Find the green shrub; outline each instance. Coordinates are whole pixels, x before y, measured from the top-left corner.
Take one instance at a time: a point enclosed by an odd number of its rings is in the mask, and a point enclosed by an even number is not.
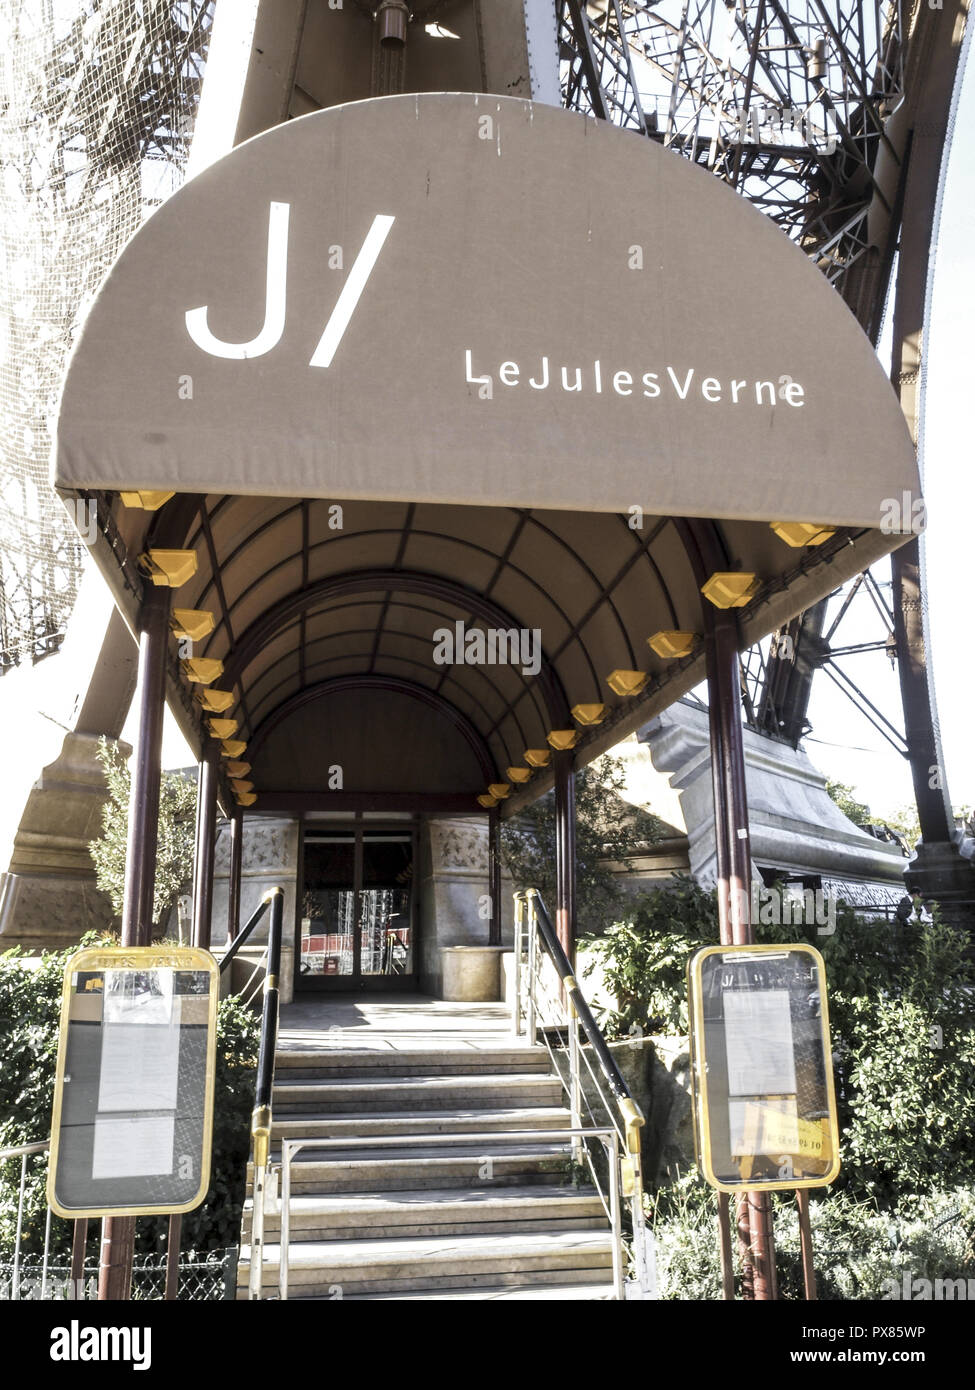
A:
[[[904,1274],[929,1281],[975,1277],[975,1193],[962,1189],[924,1196],[908,1194],[890,1210],[883,1210],[872,1200],[859,1200],[847,1191],[811,1194],[810,1211],[818,1298],[823,1301],[891,1298],[892,1284],[900,1292]],[[690,1174],[658,1196],[652,1223],[656,1245],[660,1298],[674,1300],[716,1300],[722,1296],[715,1205],[712,1192]],[[783,1300],[804,1300],[798,1213],[792,1195],[773,1197],[775,1242],[779,1295]],[[736,1274],[740,1276],[736,1239],[732,1248]]]
[[[920,1195],[908,1193],[886,1211],[871,1200],[859,1200],[848,1190],[812,1196],[810,1211],[818,1297],[822,1300],[889,1299],[892,1280],[900,1289],[903,1273],[931,1280],[975,1277],[975,1194],[962,1188],[952,1191]],[[802,1300],[803,1296],[798,1214],[794,1200],[781,1199],[776,1203],[775,1231],[780,1297]]]
[[[687,1032],[686,967],[689,956],[700,947],[716,943],[720,939],[716,896],[687,877],[677,875],[674,886],[637,897],[625,919],[615,922],[603,936],[586,936],[580,943],[592,952],[593,962],[601,967],[605,985],[618,1003],[618,1012],[604,1012],[601,1021],[609,1036],[628,1036],[634,1032],[683,1034]]]
[[[967,934],[939,921],[902,925],[862,918],[841,902],[832,934],[820,936],[814,926],[757,926],[755,939],[771,943],[808,939],[824,956],[843,1164],[837,1183],[811,1200],[815,1256],[822,1298],[883,1297],[884,1282],[906,1268],[917,1278],[960,1278],[975,1275],[975,977]],[[687,1033],[686,964],[695,950],[718,941],[717,897],[685,879],[636,901],[625,919],[586,943],[619,1007],[602,1018],[608,1033],[624,1036],[636,1026],[644,1032]],[[693,1173],[655,1194],[655,1227],[666,1297],[711,1298],[720,1295],[713,1192]],[[783,1296],[802,1297],[796,1208],[791,1198],[775,1200],[778,1261]]]
[[[605,754],[577,773],[575,780],[575,807],[576,909],[578,921],[598,934],[614,920],[625,894],[618,876],[608,865],[659,841],[665,833],[663,823],[654,815],[630,804],[622,796],[626,781],[626,766],[620,758]],[[554,920],[555,911],[556,863],[554,791],[550,791],[501,826],[501,855],[516,889],[538,888]]]
[[[0,1148],[11,1148],[49,1138],[64,968],[76,948],[61,952],[45,952],[34,965],[27,965],[16,950],[0,954]],[[185,1251],[219,1249],[238,1243],[260,1022],[236,997],[222,1000],[218,1006],[213,1145],[210,1189],[202,1206],[184,1217],[182,1246]],[[38,1253],[43,1248],[46,1207],[45,1185],[46,1163],[28,1159],[28,1181],[22,1242],[24,1254]],[[0,1254],[12,1252],[15,1236],[20,1159],[0,1165]],[[165,1239],[164,1220],[146,1218],[137,1227],[138,1249],[157,1249]],[[52,1254],[66,1254],[71,1248],[72,1222],[52,1219]],[[83,945],[104,944],[108,939],[91,934],[83,939]],[[97,1228],[89,1234],[97,1243]]]
[[[659,1295],[661,1299],[696,1301],[718,1300],[723,1296],[717,1237],[717,1215],[713,1192],[694,1173],[687,1173],[655,1195],[650,1221],[655,1243]]]
[[[765,925],[754,928],[758,942],[808,940],[822,952],[825,962],[843,1162],[839,1185],[850,1187],[859,1197],[890,1203],[898,1193],[946,1189],[975,1179],[975,969],[967,957],[968,939],[964,932],[940,921],[902,925],[862,918],[841,902],[832,934],[819,936],[816,927]],[[646,1033],[687,1033],[686,965],[695,950],[718,941],[716,896],[686,879],[638,900],[626,920],[616,923],[605,936],[585,940],[620,1008],[603,1016],[608,1034],[624,1036],[636,1026]]]

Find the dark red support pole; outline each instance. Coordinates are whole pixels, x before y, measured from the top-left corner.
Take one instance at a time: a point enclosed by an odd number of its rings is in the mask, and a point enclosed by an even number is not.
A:
[[[575,776],[572,753],[567,752],[554,752],[556,843],[556,927],[558,937],[569,960],[574,963],[574,952],[576,933],[575,878]]]
[[[501,866],[500,827],[500,820],[497,810],[490,810],[488,826],[489,834],[489,891],[491,912],[490,919],[489,944],[500,945],[502,938]]]
[[[740,708],[739,639],[735,614],[727,609],[704,614],[708,630],[707,668],[717,856],[716,870],[722,943],[747,944],[753,940],[750,912],[751,868],[743,735]],[[774,1243],[768,1194],[752,1192],[739,1198],[738,1227],[744,1262],[745,1294],[759,1300],[776,1298]]]
[[[171,594],[169,588],[152,586],[145,595],[140,616],[138,688],[139,718],[136,746],[132,766],[121,940],[122,946],[143,946],[151,944],[153,923],[153,903],[156,860],[167,645]],[[135,1232],[135,1217],[112,1217],[103,1219],[99,1266],[98,1300],[127,1300],[130,1294]]]
[[[72,1298],[76,1300],[83,1300],[85,1296],[85,1261],[88,1226],[88,1218],[74,1219],[73,1225],[71,1263],[71,1280]]]
[[[230,852],[228,890],[228,909],[227,938],[229,943],[234,940],[238,932],[240,924],[240,910],[243,840],[243,813],[238,809],[230,819]]]
[[[182,1227],[182,1215],[177,1213],[169,1215],[168,1228],[167,1253],[164,1301],[175,1301],[178,1297],[180,1251]]]
[[[211,940],[214,862],[216,827],[218,772],[216,750],[211,739],[200,762],[194,871],[192,945],[209,950]]]
[[[812,1236],[808,1190],[799,1189],[795,1192],[798,1210],[804,1287],[805,1298],[811,1302],[818,1299],[813,1253]]]

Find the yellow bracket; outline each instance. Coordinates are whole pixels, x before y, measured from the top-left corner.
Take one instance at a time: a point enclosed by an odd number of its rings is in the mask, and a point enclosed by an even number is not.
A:
[[[621,1193],[622,1197],[632,1197],[636,1190],[636,1160],[632,1157],[625,1157],[620,1160]]]
[[[626,1146],[628,1153],[639,1158],[640,1152],[640,1129],[645,1123],[645,1119],[638,1105],[630,1098],[625,1098],[618,1101],[620,1110],[625,1122]]]
[[[271,1111],[269,1106],[255,1107],[252,1117],[253,1161],[255,1171],[267,1167],[269,1159],[271,1120]]]

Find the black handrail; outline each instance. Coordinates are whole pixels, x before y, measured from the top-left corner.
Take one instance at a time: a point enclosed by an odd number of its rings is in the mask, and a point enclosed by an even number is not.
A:
[[[265,897],[245,925],[237,934],[220,962],[219,969],[221,975],[229,965],[241,947],[245,944],[260,922],[270,903],[270,897]]]
[[[251,1217],[251,1243],[249,1285],[249,1298],[259,1298],[263,1276],[265,1196],[269,1172],[270,1144],[272,1121],[272,1097],[278,1024],[279,988],[284,893],[279,886],[266,895],[264,905],[270,904],[267,965],[264,985],[263,1006],[254,1103],[251,1127],[253,1150],[254,1196]]]
[[[553,927],[543,899],[537,890],[528,890],[536,903],[539,935],[545,948],[570,996],[572,1004],[613,1094],[617,1100],[635,1103],[623,1077],[607,1046],[601,1031],[575,978],[571,964]]]
[[[279,986],[283,914],[283,891],[277,887],[269,896],[271,912],[268,940],[268,958],[263,1000],[263,1007],[252,1126],[254,1142],[254,1167],[266,1166],[270,1139],[271,1107],[278,1024]]]

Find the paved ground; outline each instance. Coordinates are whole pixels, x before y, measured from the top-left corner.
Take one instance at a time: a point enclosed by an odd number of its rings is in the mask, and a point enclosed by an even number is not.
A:
[[[453,1003],[421,995],[371,993],[360,997],[340,995],[305,996],[280,1008],[279,1050],[333,1048],[343,1051],[398,1052],[444,1048],[481,1051],[513,1045],[509,1007],[501,1003]]]

